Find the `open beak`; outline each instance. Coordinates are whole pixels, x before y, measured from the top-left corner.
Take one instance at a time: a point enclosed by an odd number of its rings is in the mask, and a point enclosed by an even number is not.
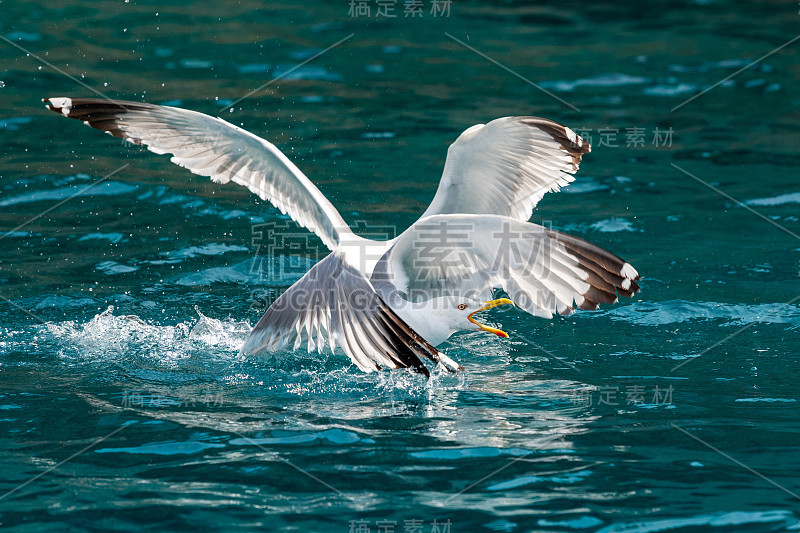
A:
[[[505,304],[515,305],[509,298],[501,298],[485,302],[485,305],[476,311],[468,315],[468,320],[483,330],[497,335],[504,338],[508,338],[508,334],[501,330],[490,327],[479,323],[472,318],[474,314]]]

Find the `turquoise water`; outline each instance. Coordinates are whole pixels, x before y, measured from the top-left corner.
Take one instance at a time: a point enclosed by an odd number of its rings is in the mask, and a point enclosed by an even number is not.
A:
[[[396,18],[378,17],[374,1],[369,15],[349,16],[349,1],[280,3],[152,3],[126,2],[1,3],[0,27],[0,46],[0,418],[0,526],[7,531],[276,530],[349,532],[520,531],[792,531],[800,528],[798,348],[800,278],[798,42],[789,44],[748,68],[744,67],[796,37],[800,23],[796,2],[594,3],[453,2],[448,17],[423,0],[423,17],[405,17],[404,2],[394,3]],[[313,180],[360,231],[403,231],[432,199],[448,145],[465,127],[506,115],[535,114],[568,124],[594,144],[574,184],[542,201],[532,219],[590,240],[623,256],[644,276],[636,299],[548,321],[500,308],[486,315],[509,339],[471,332],[455,336],[443,347],[466,371],[425,379],[401,371],[362,375],[343,355],[281,354],[275,361],[239,358],[238,348],[268,303],[319,258],[323,246],[242,188],[211,184],[149,153],[46,111],[38,100],[50,96],[94,96],[83,84],[112,97],[176,105],[223,117],[278,144]],[[290,236],[284,251],[265,257],[262,230],[277,226]],[[267,270],[253,269],[254,259],[267,260]]]

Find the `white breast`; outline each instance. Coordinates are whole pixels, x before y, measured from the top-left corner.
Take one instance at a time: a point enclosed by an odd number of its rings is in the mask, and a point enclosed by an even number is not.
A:
[[[397,301],[393,302],[392,309],[414,330],[435,347],[445,341],[451,335],[456,331],[448,321],[448,314],[440,311],[437,299],[419,303],[405,302],[401,305],[397,305]]]

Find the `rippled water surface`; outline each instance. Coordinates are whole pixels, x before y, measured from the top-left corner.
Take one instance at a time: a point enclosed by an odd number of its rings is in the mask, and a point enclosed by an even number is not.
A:
[[[575,2],[453,1],[446,16],[424,0],[420,18],[393,1],[395,18],[378,17],[379,2],[156,2],[0,2],[0,527],[7,531],[276,530],[349,532],[580,531],[793,531],[800,528],[798,341],[800,330],[800,183],[797,6],[790,2]],[[644,275],[636,299],[548,322],[511,310],[490,312],[487,319],[510,333],[509,340],[471,332],[453,337],[443,348],[466,367],[464,373],[424,378],[401,371],[362,375],[342,354],[285,353],[267,361],[238,356],[238,348],[268,303],[321,257],[322,245],[241,187],[214,185],[152,154],[45,111],[39,100],[51,96],[93,96],[93,89],[109,96],[175,105],[221,116],[274,142],[313,179],[357,230],[403,231],[432,199],[449,144],[466,127],[505,115],[541,115],[571,126],[594,144],[574,184],[542,201],[532,219],[590,240],[626,258]],[[264,228],[277,228],[291,237],[279,252],[265,256]]]

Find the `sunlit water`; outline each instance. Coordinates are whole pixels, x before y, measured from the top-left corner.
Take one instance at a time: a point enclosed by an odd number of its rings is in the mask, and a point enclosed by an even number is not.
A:
[[[738,72],[797,35],[797,4],[716,2],[586,4],[455,1],[446,17],[422,1],[423,17],[406,17],[402,1],[395,4],[395,19],[379,18],[375,1],[369,15],[349,16],[349,1],[289,4],[95,2],[1,3],[0,34],[29,53],[0,41],[0,280],[0,527],[10,531],[92,530],[97,531],[183,530],[410,531],[792,531],[800,528],[798,364],[800,225],[796,43]],[[275,142],[314,180],[359,232],[394,234],[415,220],[433,196],[448,144],[469,125],[512,114],[538,114],[570,125],[594,144],[574,185],[543,200],[532,219],[593,241],[625,257],[643,274],[642,291],[634,300],[550,321],[497,309],[487,319],[511,333],[508,340],[479,333],[458,334],[444,348],[466,371],[424,378],[404,372],[361,373],[341,354],[284,353],[263,361],[240,356],[238,350],[264,306],[322,256],[322,244],[237,186],[216,186],[153,155],[43,110],[40,97],[93,94],[79,82],[113,97],[168,103],[219,115]],[[273,230],[288,235],[283,249],[269,251],[264,235]],[[550,92],[546,94],[461,44],[446,33]],[[686,99],[734,74],[730,79],[683,106]],[[293,67],[353,34],[345,41],[299,68]]]

